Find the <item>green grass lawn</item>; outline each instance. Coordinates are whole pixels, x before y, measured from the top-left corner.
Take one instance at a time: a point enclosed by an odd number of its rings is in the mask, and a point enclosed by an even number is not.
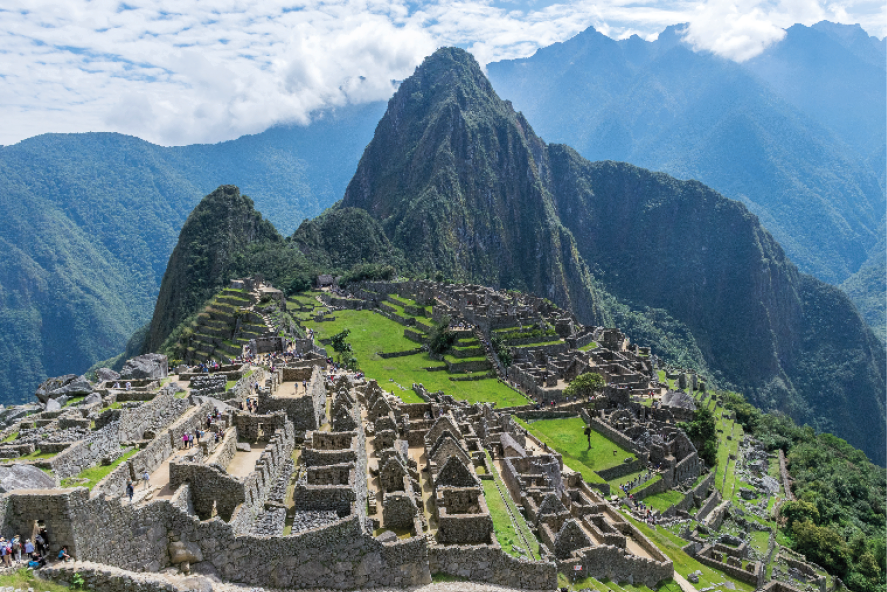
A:
[[[39,592],[68,592],[72,589],[67,586],[48,581],[49,580],[40,579],[35,576],[33,571],[22,568],[14,571],[3,573],[0,577],[0,588],[6,588],[10,587],[19,590],[25,590],[32,589]]]
[[[487,452],[487,460],[493,468],[493,480],[482,480],[486,500],[494,525],[494,530],[497,540],[504,551],[517,557],[518,553],[512,550],[512,544],[524,548],[524,538],[528,542],[531,548],[527,550],[533,560],[539,560],[538,547],[538,542],[525,520],[518,510],[510,496],[507,489],[490,457]],[[517,529],[507,510],[506,505],[510,508],[517,521]],[[522,539],[517,530],[522,533]]]
[[[616,583],[606,579],[599,580],[592,577],[581,578],[571,582],[564,574],[558,574],[558,583],[559,587],[564,587],[573,592],[577,592],[581,590],[590,590],[594,592],[653,592],[653,590],[660,592],[681,592],[680,586],[672,579],[668,579],[658,583],[656,587],[652,589],[642,585],[633,585],[626,582]]]
[[[14,458],[8,459],[2,459],[4,463],[8,462],[12,462],[34,460],[43,460],[50,459],[54,457],[59,453],[55,452],[49,452],[43,453],[40,449],[36,449],[35,452],[22,456]]]
[[[585,423],[580,417],[564,419],[543,420],[528,424],[517,418],[514,418],[544,443],[561,454],[569,468],[580,473],[588,483],[604,483],[604,480],[595,472],[622,464],[625,458],[636,459],[636,455],[622,448],[595,431],[591,431],[591,450],[587,450],[588,444],[584,432]]]
[[[368,311],[355,311],[347,310],[335,312],[336,321],[316,323],[312,321],[306,322],[305,326],[314,330],[321,339],[329,338],[347,328],[351,331],[347,340],[351,344],[361,369],[367,377],[376,379],[383,388],[394,393],[407,403],[416,403],[422,401],[411,389],[412,383],[421,383],[431,392],[441,390],[455,398],[473,403],[478,402],[493,402],[500,408],[528,404],[527,398],[494,378],[460,382],[450,381],[447,371],[430,372],[423,369],[427,367],[443,366],[441,362],[431,360],[427,353],[384,359],[378,356],[379,352],[395,352],[415,349],[417,344],[403,336],[404,327],[379,314]],[[393,384],[390,379],[408,389],[403,391]]]
[[[672,490],[671,491],[663,492],[649,496],[643,499],[644,503],[651,508],[660,512],[663,512],[683,499],[683,495],[680,491]]]
[[[137,448],[133,448],[109,465],[92,467],[84,470],[77,475],[76,479],[86,479],[89,481],[82,485],[91,490],[95,485],[109,474],[122,463],[135,454],[140,450]],[[71,487],[73,481],[66,479],[62,481],[62,487]]]
[[[18,437],[20,432],[13,432],[1,442],[0,443],[8,443],[13,441]]]
[[[661,476],[657,474],[653,476],[653,478],[644,483],[633,488],[628,492],[635,494],[649,486],[661,480]]]
[[[598,347],[598,343],[593,341],[588,344],[579,348],[580,351],[589,351]]]
[[[729,577],[721,572],[703,565],[685,553],[682,549],[688,542],[663,528],[652,528],[630,516],[625,516],[667,556],[672,560],[676,572],[685,578],[690,573],[697,570],[701,570],[700,582],[694,586],[699,589],[711,586],[715,586],[725,581],[733,582],[737,590],[744,592],[752,592],[754,587]]]

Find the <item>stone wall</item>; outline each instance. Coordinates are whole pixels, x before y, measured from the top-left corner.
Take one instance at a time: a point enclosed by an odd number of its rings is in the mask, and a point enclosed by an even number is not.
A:
[[[149,430],[156,433],[164,429],[177,420],[187,409],[190,405],[188,399],[184,398],[177,399],[170,393],[162,393],[154,397],[151,401],[132,409],[123,409],[120,418],[119,439],[123,442],[130,442],[140,440],[144,437],[144,433]]]
[[[664,492],[670,489],[670,486],[667,480],[660,478],[644,487],[636,492],[634,494],[636,500],[642,500],[652,495]]]
[[[257,441],[262,434],[271,434],[278,429],[282,429],[287,418],[286,413],[282,411],[278,411],[273,413],[256,415],[244,413],[238,413],[234,414],[233,421],[238,433],[238,437],[248,441]]]
[[[201,424],[201,420],[213,407],[211,402],[201,404],[193,412],[184,414],[163,432],[157,434],[155,438],[144,448],[121,464],[93,488],[91,496],[108,495],[114,497],[124,496],[127,480],[137,480],[146,469],[150,474],[174,453],[181,441],[181,436],[185,431],[192,432]]]
[[[256,586],[279,588],[322,588],[351,589],[363,587],[407,587],[430,582],[427,543],[423,537],[389,543],[380,543],[364,530],[359,518],[353,516],[326,527],[307,531],[288,537],[270,537],[236,534],[232,526],[217,518],[202,522],[168,500],[158,500],[143,505],[133,506],[100,497],[88,499],[85,487],[67,491],[37,492],[30,495],[12,494],[11,504],[20,510],[6,513],[17,517],[19,524],[6,523],[4,534],[27,534],[24,527],[55,512],[52,498],[70,501],[56,513],[74,529],[73,542],[65,541],[78,560],[94,561],[133,571],[159,571],[170,565],[169,545],[172,537],[199,551],[204,562],[191,565],[196,572],[202,567],[216,571],[226,580]],[[101,533],[101,541],[113,541],[113,544],[96,544],[96,533]],[[51,535],[55,525],[49,523]]]
[[[77,508],[86,501],[89,491],[85,488],[62,490],[17,490],[6,506],[5,518],[3,522],[2,533],[9,540],[16,535],[33,539],[37,532],[36,527],[36,520],[44,520],[50,551],[50,557],[54,557],[62,546],[68,546],[70,555],[78,559],[82,548],[75,534],[78,512]]]
[[[721,501],[720,491],[714,490],[702,503],[696,515],[696,519],[701,522],[704,521],[709,514]]]
[[[311,378],[307,386],[307,394],[297,397],[274,396],[260,389],[258,400],[259,413],[266,414],[278,411],[285,411],[297,432],[302,433],[319,428],[324,422],[326,396],[323,375],[319,368],[313,367]],[[272,378],[272,382],[279,383],[280,369]]]
[[[757,587],[762,583],[762,574],[763,568],[761,562],[756,562],[752,563],[753,571],[749,571],[741,567],[724,562],[712,557],[713,550],[710,546],[705,546],[695,555],[695,559],[707,566],[722,572],[736,579]]]
[[[62,479],[75,476],[85,469],[96,465],[105,460],[113,461],[123,454],[124,450],[120,445],[119,432],[119,423],[115,422],[95,432],[87,438],[61,452],[50,461],[50,465],[58,477]]]
[[[607,481],[617,479],[623,476],[643,470],[646,465],[642,459],[638,458],[630,462],[621,464],[607,469],[596,471],[601,478]]]
[[[592,417],[589,425],[596,431],[605,437],[615,442],[621,447],[640,455],[641,453],[633,441],[621,432],[617,430],[600,419],[596,417]]]
[[[92,562],[74,564],[55,562],[35,572],[37,578],[71,586],[74,574],[79,574],[83,581],[83,587],[88,590],[99,590],[103,592],[131,592],[136,590],[140,592],[192,592],[210,584],[208,580],[199,577],[177,578],[178,582],[171,582],[169,578],[152,574],[140,574]]]
[[[497,545],[462,546],[458,545],[429,545],[428,550],[428,560],[432,574],[441,574],[518,589],[543,590],[551,590],[557,587],[557,568],[553,562],[531,562],[514,558],[507,554]]]
[[[660,581],[673,577],[674,570],[672,562],[667,560],[661,561],[633,555],[618,547],[610,545],[600,545],[582,550],[580,557],[571,561],[559,562],[562,570],[573,574],[572,566],[576,564],[582,565],[581,573],[582,577],[592,576],[600,579],[608,578],[613,581],[620,582],[628,581],[635,585],[641,584],[652,588]]]

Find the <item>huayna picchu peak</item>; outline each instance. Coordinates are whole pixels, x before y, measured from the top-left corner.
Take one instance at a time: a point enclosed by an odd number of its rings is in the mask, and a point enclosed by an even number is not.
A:
[[[473,57],[462,49],[444,48],[425,60],[393,96],[341,202],[332,208],[361,208],[375,218],[414,273],[443,273],[445,277],[532,292],[573,310],[584,323],[619,324],[643,336],[657,351],[706,370],[723,385],[745,391],[753,402],[834,432],[866,450],[876,462],[885,462],[885,351],[842,292],[798,271],[778,244],[741,203],[727,199],[696,181],[683,181],[618,162],[589,163],[566,145],[545,145],[522,115],[495,94]],[[850,381],[821,370],[847,368]],[[304,222],[295,237],[308,233],[316,222]],[[331,244],[329,259],[348,243]]]
[[[589,162],[567,144],[547,144],[510,102],[499,97],[472,54],[459,48],[440,48],[398,85],[339,201],[284,236],[237,185],[223,184],[202,198],[187,218],[169,257],[150,324],[134,334],[122,355],[87,370],[47,379],[36,390],[34,402],[0,409],[0,537],[8,559],[24,550],[38,577],[71,587],[117,592],[415,589],[433,592],[524,590],[618,592],[884,592],[885,574],[886,350],[843,291],[800,271],[748,207],[700,183],[614,161]]]

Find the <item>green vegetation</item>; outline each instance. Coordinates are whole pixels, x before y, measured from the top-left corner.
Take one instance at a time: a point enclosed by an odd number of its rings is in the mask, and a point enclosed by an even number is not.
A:
[[[725,581],[732,582],[739,591],[746,592],[752,592],[754,587],[732,578],[718,571],[703,565],[685,553],[682,548],[688,543],[675,534],[664,528],[652,527],[629,516],[625,518],[630,521],[667,556],[673,561],[675,572],[685,577],[690,573],[698,570],[702,572],[697,589],[717,585]]]
[[[595,372],[587,372],[576,377],[565,390],[564,394],[569,397],[578,397],[586,399],[605,387],[606,383],[601,375]]]
[[[709,466],[713,466],[717,461],[717,444],[716,423],[713,414],[706,408],[695,410],[693,420],[678,424],[686,433],[696,448],[699,455]]]
[[[84,486],[91,490],[97,484],[121,464],[134,455],[139,452],[139,448],[133,448],[125,453],[109,465],[102,465],[85,469],[74,478],[66,479],[62,480],[61,487]],[[87,483],[74,485],[81,479],[87,479]]]
[[[12,571],[8,571],[0,574],[0,587],[5,588],[11,588],[17,590],[27,590],[31,589],[43,592],[70,592],[71,588],[67,586],[46,580],[37,578],[34,571],[26,568],[20,568]]]
[[[885,515],[885,500],[887,496],[887,471],[869,462],[864,453],[831,434],[818,434],[810,427],[799,427],[787,416],[763,413],[747,403],[740,394],[724,393],[725,405],[736,413],[736,420],[771,450],[782,449],[786,455],[789,470],[794,481],[793,492],[799,501],[783,505],[783,515],[787,520],[787,527],[781,538],[786,544],[841,578],[850,589],[859,592],[873,592],[885,586],[885,571],[883,567],[887,561],[884,536],[887,519]]]
[[[440,367],[441,363],[430,359],[427,353],[422,353],[384,359],[379,356],[379,352],[396,352],[416,349],[417,344],[403,336],[404,327],[379,314],[369,311],[342,310],[335,313],[336,320],[323,322],[305,321],[304,325],[316,331],[319,339],[328,339],[346,329],[350,331],[348,338],[355,355],[360,361],[362,371],[370,378],[376,379],[382,387],[393,392],[409,404],[422,401],[411,389],[412,383],[422,383],[431,393],[440,390],[458,399],[472,402],[494,402],[500,407],[524,405],[528,402],[522,395],[494,378],[471,381],[450,381],[447,371],[427,372],[426,367]],[[397,385],[403,386],[405,390],[400,389]]]
[[[496,537],[500,545],[505,552],[517,557],[522,555],[511,548],[513,544],[527,551],[526,555],[535,560],[539,560],[538,542],[529,527],[525,519],[514,503],[489,454],[486,452],[487,460],[493,468],[493,480],[482,480],[486,502],[493,520]],[[528,550],[524,540],[531,546]],[[511,515],[509,515],[508,508],[510,508]],[[515,521],[510,517],[514,515]]]
[[[8,436],[4,439],[0,443],[9,443],[13,441],[18,437],[20,432],[14,432]]]
[[[43,452],[38,448],[33,452],[19,457],[8,459],[4,459],[0,461],[5,463],[21,461],[40,460],[45,460],[53,458],[59,453],[57,452]]]
[[[588,483],[602,483],[605,481],[595,472],[622,464],[626,458],[637,459],[634,454],[622,448],[595,431],[591,430],[591,450],[588,449],[587,437],[584,433],[585,423],[580,417],[563,419],[542,420],[529,424],[518,418],[514,419],[526,428],[544,443],[562,455],[565,463],[571,469],[580,473]]]
[[[658,493],[647,497],[643,499],[644,503],[651,508],[660,512],[664,512],[669,508],[680,502],[684,497],[681,492],[674,490]]]

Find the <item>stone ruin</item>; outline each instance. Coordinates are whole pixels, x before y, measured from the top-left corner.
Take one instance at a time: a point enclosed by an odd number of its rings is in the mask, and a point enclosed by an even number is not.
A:
[[[606,485],[596,489],[564,467],[563,459],[518,425],[509,413],[541,413],[531,405],[515,410],[497,410],[487,404],[470,405],[415,386],[424,403],[406,404],[371,380],[343,376],[329,380],[325,357],[309,342],[299,359],[277,360],[274,370],[233,363],[208,373],[181,367],[170,378],[165,360],[154,356],[130,361],[124,373],[103,372],[97,385],[75,375],[41,385],[43,407],[3,410],[1,439],[0,458],[53,471],[54,483],[33,481],[34,488],[11,487],[0,495],[0,535],[29,534],[39,525],[48,531],[53,553],[64,543],[77,559],[128,572],[158,572],[172,568],[204,578],[280,589],[319,588],[407,587],[427,583],[435,573],[518,588],[552,589],[559,572],[653,585],[673,575],[672,563],[605,499]],[[393,290],[430,309],[434,321],[449,316],[480,334],[501,377],[540,404],[558,403],[567,415],[581,414],[590,427],[635,453],[637,460],[612,470],[609,479],[657,465],[665,488],[696,479],[705,469],[688,439],[676,425],[693,406],[684,396],[665,394],[651,408],[639,400],[658,388],[649,349],[636,347],[618,329],[582,326],[575,318],[542,299],[479,287],[413,282],[394,284],[366,282],[339,299],[361,301],[357,308],[371,308]],[[500,493],[528,522],[511,555],[499,547],[484,485],[497,472],[501,477]],[[562,391],[578,375],[591,371],[600,373],[609,385],[593,401],[590,413],[568,403]],[[116,468],[90,489],[76,486],[82,470],[114,462]],[[488,340],[506,334],[516,363],[501,369]],[[118,543],[109,548],[91,544],[97,532]],[[182,448],[182,435],[205,432],[193,446]],[[240,408],[247,396],[258,403],[254,413]],[[125,491],[129,481],[139,484],[131,504]],[[71,407],[64,406],[74,393],[88,397]],[[137,483],[144,472],[150,475],[148,488]]]

